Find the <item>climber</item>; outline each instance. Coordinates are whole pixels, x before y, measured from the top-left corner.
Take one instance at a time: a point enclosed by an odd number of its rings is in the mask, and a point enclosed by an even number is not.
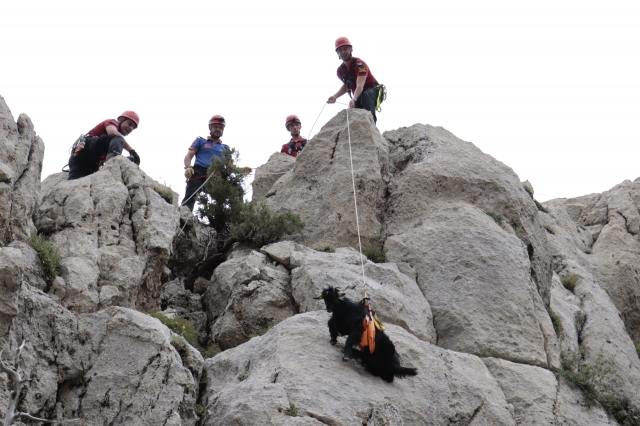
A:
[[[383,85],[378,84],[367,65],[363,60],[352,56],[352,46],[350,41],[345,37],[339,37],[335,42],[335,49],[339,57],[343,62],[337,71],[338,78],[344,83],[338,92],[328,98],[327,103],[334,104],[339,97],[348,92],[351,99],[349,103],[350,108],[358,108],[367,110],[371,112],[373,116],[374,122],[377,122],[376,110],[379,110],[380,104],[386,97],[386,91]]]
[[[202,186],[207,175],[207,171],[213,157],[222,158],[222,153],[230,148],[227,145],[223,144],[220,138],[223,134],[226,123],[224,118],[220,115],[215,114],[209,121],[210,136],[205,139],[201,137],[197,137],[190,146],[184,160],[184,165],[185,171],[184,175],[187,179],[185,194],[182,204],[187,206],[192,212],[194,207],[198,190]],[[195,155],[196,159],[192,167],[191,162]]]
[[[125,111],[116,120],[108,119],[98,124],[85,135],[81,135],[72,147],[72,153],[69,160],[69,173],[68,180],[78,179],[92,174],[97,171],[103,163],[113,157],[121,154],[124,148],[130,153],[129,159],[138,165],[140,164],[140,157],[124,138],[137,128],[140,120],[138,114],[133,111]]]
[[[307,140],[300,135],[301,126],[301,122],[297,115],[289,115],[286,119],[285,125],[287,130],[291,133],[291,140],[287,143],[282,146],[281,152],[285,153],[293,157],[297,157],[298,153],[303,150],[307,143]]]

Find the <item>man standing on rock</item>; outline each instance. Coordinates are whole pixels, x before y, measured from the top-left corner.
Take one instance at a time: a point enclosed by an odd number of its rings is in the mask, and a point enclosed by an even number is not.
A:
[[[215,156],[222,159],[222,153],[230,148],[227,145],[223,144],[220,138],[223,134],[226,123],[224,118],[220,115],[215,114],[209,121],[210,136],[205,139],[201,137],[197,137],[190,146],[184,160],[184,165],[185,171],[184,175],[187,179],[185,194],[182,204],[187,206],[192,212],[193,210],[198,189],[202,186],[206,179],[209,166],[213,157]],[[191,162],[194,156],[196,157],[195,163],[191,167]]]
[[[282,146],[281,152],[285,153],[293,157],[297,157],[298,153],[306,146],[307,140],[300,135],[301,126],[301,122],[297,115],[289,115],[286,119],[285,125],[287,130],[291,133],[291,140],[287,143]]]
[[[140,120],[138,114],[133,111],[125,111],[116,120],[110,119],[104,120],[89,131],[87,135],[81,136],[72,147],[72,152],[69,162],[69,173],[68,180],[73,180],[87,176],[97,171],[101,164],[113,157],[121,154],[124,148],[130,153],[130,159],[138,165],[140,164],[140,158],[134,149],[128,144],[124,138],[137,128]]]
[[[335,42],[335,49],[340,58],[343,62],[337,71],[338,78],[344,83],[336,94],[328,98],[327,104],[334,104],[339,97],[348,92],[351,99],[349,103],[350,108],[358,108],[367,110],[371,112],[373,116],[374,122],[377,122],[376,111],[379,107],[385,96],[384,87],[378,83],[363,60],[352,56],[352,46],[350,41],[345,37],[339,37]]]

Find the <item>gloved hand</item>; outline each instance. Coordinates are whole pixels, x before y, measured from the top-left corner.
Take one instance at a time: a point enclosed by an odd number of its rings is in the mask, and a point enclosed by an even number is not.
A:
[[[189,168],[185,169],[184,175],[187,179],[191,179],[191,178],[194,174],[194,169],[191,167],[187,167]]]
[[[129,150],[130,155],[129,159],[135,163],[135,164],[140,165],[140,158],[138,154],[137,154],[135,150],[131,150],[130,152]]]

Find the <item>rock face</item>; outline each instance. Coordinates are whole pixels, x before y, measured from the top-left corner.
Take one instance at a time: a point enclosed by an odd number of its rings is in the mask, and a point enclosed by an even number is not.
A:
[[[35,231],[33,219],[36,208],[44,150],[44,143],[35,133],[34,127],[29,117],[22,113],[15,123],[12,115],[3,98],[0,95],[0,201],[0,246],[8,244],[15,240],[27,241]]]
[[[69,182],[64,174],[54,174],[39,184],[44,148],[26,115],[16,122],[0,97],[0,192],[5,202],[0,209],[0,345],[5,363],[10,352],[26,340],[21,366],[29,381],[17,409],[50,419],[79,418],[82,425],[220,425],[237,424],[332,425],[617,425],[599,404],[589,405],[581,393],[553,371],[561,367],[560,356],[581,349],[584,361],[591,364],[604,355],[614,366],[605,378],[608,390],[640,407],[640,363],[633,339],[640,340],[637,300],[640,220],[640,182],[623,182],[606,193],[535,205],[532,184],[520,181],[511,169],[441,128],[420,124],[380,134],[367,111],[343,110],[324,127],[297,158],[275,153],[257,172],[253,200],[263,200],[275,212],[292,211],[308,224],[300,241],[283,241],[262,247],[236,246],[223,256],[214,252],[217,235],[187,212],[161,197],[159,184],[122,156],[110,160],[98,173]],[[405,366],[417,367],[418,376],[385,383],[354,361],[342,362],[343,338],[331,346],[324,303],[314,299],[328,285],[340,287],[354,302],[368,296]],[[38,253],[26,242],[37,232],[47,235],[62,256],[57,278],[45,281]],[[352,155],[361,237],[364,247],[383,249],[387,261],[375,264],[359,253],[349,151]],[[0,414],[8,399],[6,374],[0,374]],[[198,269],[202,261],[213,256],[220,261],[215,269]],[[171,330],[144,312],[161,311]]]
[[[361,424],[366,425],[385,424],[440,425],[464,424],[469,425],[516,425],[501,390],[478,357],[444,350],[416,338],[399,327],[388,325],[388,333],[396,343],[404,363],[418,368],[421,380],[405,379],[386,384],[365,372],[358,364],[341,362],[342,354],[338,347],[330,345],[326,329],[327,313],[314,311],[289,318],[276,326],[264,336],[255,338],[240,347],[229,350],[205,362],[206,390],[203,400],[205,425],[251,424],[280,424],[287,421],[293,406],[301,418],[296,424]]]
[[[265,200],[267,194],[277,180],[292,169],[296,161],[296,158],[284,153],[276,152],[269,158],[268,162],[256,169],[254,180],[252,182],[252,201],[260,202]]]

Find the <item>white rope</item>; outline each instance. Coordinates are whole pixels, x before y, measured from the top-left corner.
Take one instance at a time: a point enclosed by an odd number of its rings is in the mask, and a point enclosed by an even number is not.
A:
[[[347,120],[348,138],[351,170],[354,200],[356,221],[359,246],[361,266],[365,297],[367,297],[367,289],[365,276],[364,269],[364,262],[363,257],[358,215],[357,203],[355,182],[355,178],[353,165],[350,133],[349,116],[347,107],[346,112]]]

